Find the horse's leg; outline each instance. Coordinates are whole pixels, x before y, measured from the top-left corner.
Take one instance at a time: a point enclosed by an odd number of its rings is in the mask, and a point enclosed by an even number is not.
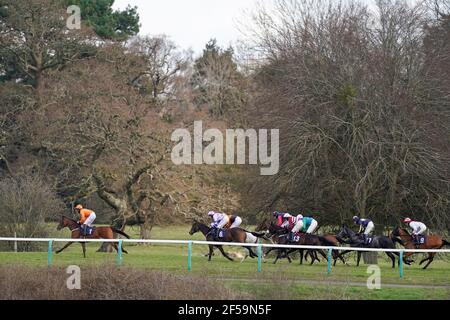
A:
[[[405,261],[403,262],[409,265],[415,261],[413,260],[408,260],[407,258],[411,257],[414,253],[408,252],[404,255],[403,261]]]
[[[273,263],[274,264],[276,264],[278,260],[281,256],[281,250],[278,250],[277,253],[277,255]]]
[[[228,260],[233,261],[235,261],[230,257],[229,257],[225,251],[224,251],[222,246],[217,246],[217,247],[224,257],[226,257]]]
[[[306,256],[309,256],[311,259],[310,265],[314,264],[315,260],[315,258],[314,253],[310,250],[308,249],[306,253]]]
[[[345,256],[344,255],[348,254],[352,252],[351,250],[347,250],[343,251],[341,254],[340,252],[338,258],[341,259]]]
[[[303,264],[304,251],[302,248],[300,251],[299,249],[300,257],[300,265],[304,265]]]
[[[55,254],[59,254],[60,253],[68,247],[74,243],[72,242],[68,242],[67,244],[60,249],[55,252]]]
[[[312,251],[314,255],[315,260],[319,263],[321,262],[318,256],[317,251],[318,250],[312,250]],[[325,254],[325,259],[327,259],[326,256]],[[321,252],[319,249],[319,253],[321,253]]]
[[[339,252],[335,251],[333,251],[334,266],[336,266],[338,258],[345,266],[346,262],[345,259],[343,257]]]
[[[81,244],[84,258],[86,258],[86,243],[84,242],[79,243]]]
[[[342,262],[344,265],[347,264],[346,261],[343,256],[339,255],[338,257]]]
[[[253,251],[251,247],[245,247],[248,251],[250,255],[251,259],[252,258],[258,257]]]
[[[292,261],[288,253],[286,251],[286,257],[289,263],[292,263]]]
[[[433,262],[435,254],[436,253],[429,253],[428,263],[427,263],[423,269],[423,270],[427,269],[429,265]]]
[[[215,248],[211,245],[209,245],[209,251],[208,258],[209,256],[208,261],[211,261],[211,259],[213,252],[213,248]]]
[[[392,268],[396,269],[395,268],[395,255],[394,255],[390,252],[386,252],[386,253],[388,256],[392,261]]]
[[[359,267],[362,253],[360,252],[362,251],[358,251],[357,254],[357,267]]]
[[[308,250],[307,254],[309,254],[311,258],[311,262],[310,265],[313,265],[317,257],[315,256],[316,254],[316,252],[312,250]]]
[[[328,260],[328,256],[327,255],[323,250],[319,250],[319,254],[326,260]],[[319,261],[320,263],[320,260]]]

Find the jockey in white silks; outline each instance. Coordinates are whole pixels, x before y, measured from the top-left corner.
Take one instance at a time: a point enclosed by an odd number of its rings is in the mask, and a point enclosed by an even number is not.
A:
[[[418,246],[419,242],[419,235],[424,235],[424,234],[427,229],[427,227],[423,222],[415,221],[410,218],[405,218],[403,222],[407,224],[412,230],[412,235],[413,239]]]
[[[227,214],[210,211],[208,214],[212,219],[213,220],[210,227],[218,231],[214,231],[212,232],[217,232],[217,236],[220,229],[230,229],[239,227],[242,223],[242,219],[240,217],[232,215],[232,216],[227,215]]]
[[[357,216],[354,216],[353,219],[354,223],[360,226],[359,232],[357,233],[362,233],[366,236],[367,236],[371,235],[375,227],[375,226],[372,220],[368,219],[362,219]]]

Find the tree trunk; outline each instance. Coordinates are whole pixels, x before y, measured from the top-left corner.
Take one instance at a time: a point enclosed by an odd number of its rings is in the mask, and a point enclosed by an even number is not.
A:
[[[378,264],[378,252],[366,252],[364,253],[363,254],[363,260],[366,265],[374,265]]]

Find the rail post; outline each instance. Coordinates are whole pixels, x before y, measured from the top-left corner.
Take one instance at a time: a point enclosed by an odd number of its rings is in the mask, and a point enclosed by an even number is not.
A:
[[[18,251],[18,245],[17,241],[18,240],[14,241],[14,252],[17,253]],[[18,233],[14,232],[14,238],[17,238],[17,234]]]
[[[399,261],[399,265],[400,279],[403,279],[404,277],[404,262],[403,264],[404,251],[400,251]]]
[[[331,248],[329,248],[328,251],[327,268],[327,272],[329,276],[331,273],[331,267],[332,253],[333,249]]]
[[[122,247],[123,241],[121,240],[120,239],[118,243],[117,258],[117,262],[116,260],[117,266],[121,266],[122,264],[123,257],[122,256]]]
[[[53,240],[49,240],[48,243],[48,256],[47,254],[48,265],[49,267],[52,266],[53,250]]]
[[[189,241],[188,244],[188,264],[187,269],[188,267],[188,272],[190,272],[192,267],[192,241]]]
[[[259,244],[257,249],[258,261],[258,272],[259,274],[262,270],[262,246],[263,245]]]

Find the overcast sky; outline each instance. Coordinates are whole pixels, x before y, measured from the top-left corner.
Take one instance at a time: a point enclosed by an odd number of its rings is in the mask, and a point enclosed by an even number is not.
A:
[[[244,16],[244,11],[255,6],[258,0],[115,0],[114,8],[124,9],[128,4],[138,7],[141,25],[140,35],[152,35],[165,34],[171,37],[181,48],[185,49],[192,48],[195,53],[200,53],[209,39],[216,38],[221,46],[227,46],[234,43],[240,36],[236,21]]]
[[[183,49],[187,49],[192,48],[196,54],[200,54],[206,43],[212,38],[216,38],[221,46],[225,47],[235,43],[242,35],[238,28],[239,24],[238,21],[243,21],[248,15],[248,11],[256,6],[259,1],[265,4],[271,4],[274,0],[115,0],[114,8],[124,9],[128,5],[137,6],[140,17],[141,26],[140,35],[159,35],[163,34],[167,35],[177,44]],[[362,0],[371,6],[374,4],[374,0]],[[408,0],[406,1],[413,2],[418,0]]]

